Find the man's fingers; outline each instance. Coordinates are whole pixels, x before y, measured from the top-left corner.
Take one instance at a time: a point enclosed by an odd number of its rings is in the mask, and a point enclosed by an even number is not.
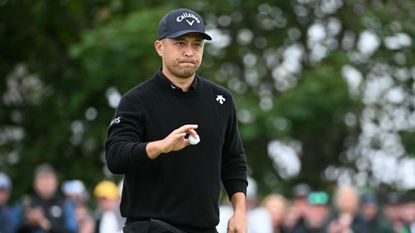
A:
[[[186,124],[188,125],[184,125],[177,129],[176,130],[177,133],[187,133],[191,131],[189,130],[193,130],[198,128],[198,125],[196,124]]]
[[[199,138],[198,134],[197,133],[194,129],[190,129],[189,132],[191,136],[192,134],[193,138]]]
[[[184,140],[184,136],[185,137],[187,133],[179,133],[174,135],[175,141],[180,140]]]

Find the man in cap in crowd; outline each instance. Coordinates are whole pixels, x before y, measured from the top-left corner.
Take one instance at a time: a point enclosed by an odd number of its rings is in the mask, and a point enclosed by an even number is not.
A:
[[[125,175],[121,204],[121,214],[127,218],[124,233],[141,232],[140,229],[149,229],[149,232],[172,232],[217,233],[215,228],[219,221],[218,210],[221,181],[233,206],[234,212],[228,223],[228,232],[245,233],[247,228],[245,198],[247,183],[247,169],[246,160],[238,128],[235,108],[232,96],[229,91],[203,78],[196,73],[201,63],[204,49],[204,40],[212,40],[205,30],[204,22],[200,15],[190,9],[177,9],[167,13],[160,21],[154,46],[162,61],[162,66],[150,79],[134,88],[122,97],[108,131],[108,139],[106,143],[106,159],[109,170],[114,173]]]
[[[403,220],[404,226],[400,233],[415,233],[415,190],[409,190],[404,195],[400,210],[401,218]]]
[[[8,202],[10,197],[11,187],[11,183],[10,179],[5,173],[1,172],[0,175],[0,233],[14,233],[15,231],[15,225],[14,212],[13,208],[8,205]]]
[[[120,196],[118,187],[115,183],[111,181],[106,180],[98,183],[94,190],[94,194],[97,200],[98,204],[98,216],[96,224],[96,233],[113,233],[122,232],[122,227],[125,220],[121,216],[118,207],[120,203]]]
[[[311,189],[309,185],[305,183],[300,183],[296,185],[295,185],[292,192],[293,193],[292,204],[290,208],[292,212],[290,219],[291,223],[291,228],[296,228],[294,227],[298,224],[304,224],[303,222],[309,205],[307,199],[308,196],[311,191]]]
[[[402,219],[401,218],[401,214],[402,194],[395,191],[392,191],[387,194],[385,199],[385,203],[384,210],[383,212],[386,219],[386,221],[390,222],[394,230],[394,232],[398,232],[400,233],[404,227],[404,224]]]
[[[368,231],[372,233],[394,233],[393,228],[391,224],[387,221],[386,221],[383,216],[379,211],[377,198],[374,192],[366,192],[361,195],[360,200],[360,207],[363,218],[368,222]]]
[[[83,181],[79,180],[68,180],[63,183],[62,187],[62,191],[64,195],[67,202],[73,205],[73,209],[75,209],[76,225],[77,223],[78,233],[94,233],[96,227],[95,223],[95,219],[91,213],[88,206],[90,200],[88,192],[85,186]]]
[[[329,204],[329,195],[325,192],[311,192],[307,197],[307,201],[309,206],[307,211],[305,212],[304,221],[296,225],[294,229],[290,233],[324,233],[324,227],[328,218],[330,210]]]

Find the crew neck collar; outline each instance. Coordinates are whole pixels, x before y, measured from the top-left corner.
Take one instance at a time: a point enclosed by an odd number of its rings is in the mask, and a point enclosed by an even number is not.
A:
[[[178,93],[191,93],[195,92],[198,88],[199,84],[199,77],[196,75],[187,92],[185,92],[179,87],[169,80],[163,73],[161,68],[160,68],[157,73],[157,75],[160,79],[162,81],[163,85],[167,87],[172,91]]]

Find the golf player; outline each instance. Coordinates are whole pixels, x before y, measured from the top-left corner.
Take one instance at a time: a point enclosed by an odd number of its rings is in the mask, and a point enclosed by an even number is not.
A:
[[[233,206],[233,213],[228,223],[228,233],[247,233],[245,197],[247,182],[247,165],[243,147],[239,133],[234,102],[229,91],[196,74],[202,61],[205,40],[212,40],[205,30],[204,22],[200,15],[190,9],[177,9],[167,13],[160,21],[154,46],[162,62],[162,66],[149,79],[130,90],[123,96],[108,129],[108,138],[105,144],[107,166],[112,173],[125,175],[120,206],[122,216],[126,218],[124,233],[158,232],[189,233],[218,233],[215,228],[219,220],[218,204],[222,184]]]

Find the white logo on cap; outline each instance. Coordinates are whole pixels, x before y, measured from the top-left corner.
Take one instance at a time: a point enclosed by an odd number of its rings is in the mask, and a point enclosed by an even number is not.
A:
[[[186,21],[191,27],[193,25],[194,21],[194,20],[189,21],[189,20],[186,19]]]
[[[184,19],[191,27],[195,21],[198,23],[200,23],[200,21],[198,17],[191,13],[185,12],[183,14],[179,15],[176,19],[176,21],[180,23],[180,21],[181,23]],[[188,20],[189,17],[192,20]]]

